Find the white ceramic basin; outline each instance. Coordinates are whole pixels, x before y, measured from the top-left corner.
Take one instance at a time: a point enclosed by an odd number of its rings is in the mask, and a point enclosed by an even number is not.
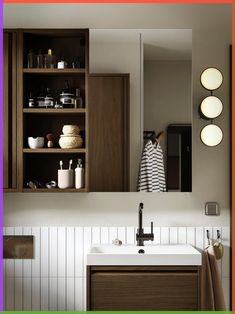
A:
[[[112,245],[93,245],[90,249],[87,255],[87,265],[118,265],[116,266],[125,265],[169,265],[173,266],[180,265],[184,266],[201,265],[201,253],[196,249],[190,245],[151,245],[140,247],[141,246],[127,245],[118,246]],[[144,250],[144,253],[139,253],[140,250]]]

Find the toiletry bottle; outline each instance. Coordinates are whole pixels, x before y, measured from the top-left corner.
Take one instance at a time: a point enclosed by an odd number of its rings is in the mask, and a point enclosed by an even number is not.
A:
[[[81,93],[80,88],[76,88],[76,92],[75,99],[74,108],[83,108],[83,100],[81,96]]]
[[[55,68],[55,57],[52,53],[52,50],[50,49],[48,49],[48,54],[45,54],[44,57],[44,68]]]
[[[84,177],[85,173],[84,172],[84,168],[82,166],[82,159],[78,159],[77,169],[76,167],[75,172],[75,187],[76,189],[80,189],[84,187]]]
[[[67,68],[67,63],[63,57],[61,57],[59,62],[57,64],[57,68],[59,69],[63,69]]]
[[[37,63],[37,68],[43,68],[43,56],[42,51],[40,48],[36,57]]]
[[[27,63],[28,68],[34,68],[35,66],[35,57],[34,53],[32,49],[30,49],[28,55],[28,65]]]
[[[33,97],[33,93],[31,92],[30,91],[29,98],[28,105],[30,108],[35,107],[35,102]]]

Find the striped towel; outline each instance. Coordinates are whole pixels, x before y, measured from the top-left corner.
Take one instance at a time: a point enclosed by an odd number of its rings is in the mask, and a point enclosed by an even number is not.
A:
[[[138,186],[137,190],[140,192],[166,192],[165,175],[164,168],[163,153],[162,149],[159,143],[152,143],[152,141],[148,141],[145,146],[143,151],[140,168]]]

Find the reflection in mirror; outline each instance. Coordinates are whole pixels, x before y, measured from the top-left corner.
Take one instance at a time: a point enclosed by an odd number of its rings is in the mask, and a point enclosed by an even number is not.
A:
[[[138,181],[138,191],[155,192],[175,191],[186,192],[192,191],[192,181],[191,122],[191,96],[192,54],[192,30],[158,30],[141,30],[141,35],[143,47],[143,87],[144,91],[143,102],[143,118],[144,124],[143,147],[143,151],[140,164],[140,169]]]

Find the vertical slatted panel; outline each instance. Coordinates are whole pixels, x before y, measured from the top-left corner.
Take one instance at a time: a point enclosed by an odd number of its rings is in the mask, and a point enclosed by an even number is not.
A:
[[[75,277],[82,277],[83,275],[83,237],[83,228],[79,227],[77,228],[75,228]]]
[[[23,280],[23,310],[26,311],[31,311],[32,306],[31,303],[32,299],[31,298],[32,289],[31,285],[32,279],[31,277],[24,277]]]
[[[117,235],[119,240],[121,240],[124,245],[126,242],[126,232],[125,227],[118,227],[117,233],[119,234]]]
[[[23,310],[23,260],[21,259],[15,259],[15,281],[14,286],[15,304],[15,309],[20,311]],[[15,227],[14,233],[16,234],[14,235],[22,235],[23,233],[23,228],[21,227]]]
[[[135,242],[135,228],[133,227],[127,227],[126,232],[126,240],[127,244],[134,244]]]
[[[52,311],[57,311],[58,307],[58,302],[57,297],[58,293],[57,288],[58,290],[58,278],[52,277],[50,277],[49,280],[49,310]]]
[[[58,250],[59,254],[58,263],[58,277],[65,277],[66,275],[66,229],[63,227],[58,227]]]
[[[154,232],[153,230],[154,234],[154,239],[153,244],[160,244],[161,242],[161,236],[160,227],[154,227]]]
[[[57,227],[50,227],[49,230],[49,277],[57,277],[58,275],[58,254],[57,247],[58,249],[57,232]]]
[[[6,278],[10,277],[14,277],[15,275],[14,264],[14,260],[12,259],[6,259],[5,262],[5,268],[6,274],[5,272]],[[12,227],[7,227],[5,230],[5,234],[8,235],[14,235],[14,228]]]
[[[192,244],[190,245],[195,246],[195,228],[193,227],[187,227],[187,244]]]
[[[75,311],[79,311],[86,310],[83,307],[83,278],[75,278]]]
[[[62,227],[41,227],[26,228],[17,227],[13,228],[5,228],[4,233],[9,235],[18,234],[33,234],[35,243],[35,259],[31,260],[4,260],[6,274],[5,281],[5,307],[9,310],[67,310],[86,310],[86,271],[85,267],[87,251],[92,243],[109,243],[113,238],[117,237],[125,243],[132,244],[136,244],[135,235],[136,231],[134,227],[121,227],[117,228],[97,227],[79,227],[75,228],[71,227],[66,228]],[[155,227],[154,232],[155,237],[154,244],[183,243],[188,243],[194,245],[199,249],[203,249],[207,245],[206,232],[208,228],[211,237],[216,238],[216,230],[220,229],[225,250],[223,259],[219,262],[219,266],[222,271],[222,281],[227,305],[229,303],[230,249],[230,231],[229,227],[178,227],[161,227],[163,228]],[[144,231],[149,232],[151,228],[147,227]]]
[[[169,228],[167,227],[162,227],[161,230],[161,244],[169,244]]]
[[[58,311],[62,311],[66,310],[66,278],[64,277],[58,277]]]
[[[41,240],[40,244],[41,248],[41,295],[41,310],[48,310],[49,308],[49,280],[48,276],[49,272],[49,236],[48,227],[41,227]]]
[[[14,292],[15,292],[14,285],[14,277],[15,273],[14,266],[14,260],[12,259],[6,259],[5,262],[5,289],[6,293],[5,298],[5,306],[6,310],[11,311],[9,310],[14,310],[15,306],[14,299],[15,299]],[[7,227],[5,230],[5,234],[8,235],[14,235],[14,228],[10,227]]]
[[[101,240],[101,238],[100,227],[93,227],[92,230],[92,244],[99,244]]]
[[[170,230],[170,244],[177,244],[178,242],[178,228],[176,227],[171,227]]]
[[[75,297],[75,282],[74,277],[67,277],[67,285],[66,302],[66,310],[69,311],[74,311]]]
[[[196,248],[200,249],[201,251],[204,247],[204,231],[203,227],[196,227]]]
[[[74,257],[75,250],[75,246],[74,231],[74,227],[68,227],[67,230],[66,245],[67,249],[66,256],[67,259],[66,264],[67,269],[66,274],[67,277],[74,277],[75,263],[75,259],[74,261],[75,255]]]
[[[32,260],[30,259],[24,259],[23,262],[23,277],[24,275],[23,282],[23,310],[26,311],[30,311],[32,307],[32,296],[31,298],[32,289],[31,285],[32,281]],[[26,235],[31,235],[32,232],[31,227],[24,227],[23,230],[23,234]]]
[[[49,240],[48,227],[42,227],[41,230],[41,246],[40,244],[41,250],[41,277],[48,277],[49,271],[48,272],[49,266]]]
[[[84,250],[83,254],[84,254],[83,272],[83,276],[86,277],[86,256],[91,245],[92,238],[91,237],[91,228],[89,227],[84,227],[84,240],[83,244]]]
[[[40,310],[41,308],[41,293],[40,288],[41,282],[41,278],[35,277],[33,277],[32,280],[32,309],[33,311]]]
[[[108,244],[109,242],[109,228],[107,227],[101,227],[101,243],[104,244]]]
[[[33,227],[32,230],[32,235],[34,235],[34,258],[32,261],[32,277],[41,277],[40,260],[41,262],[41,247],[40,245],[41,241],[41,237],[40,228],[38,227]],[[36,303],[36,300],[35,301]]]
[[[49,308],[49,278],[47,277],[42,277],[41,280],[41,310],[43,311],[47,311]]]
[[[14,278],[12,277],[6,277],[6,283],[5,287],[6,291],[5,303],[5,307],[7,311],[14,311],[15,306],[14,305]]]
[[[181,244],[186,244],[187,242],[187,232],[186,227],[179,227],[178,230],[178,243]]]
[[[21,259],[15,259],[15,277],[23,277],[23,260]],[[14,231],[15,235],[22,235],[23,233],[23,228],[21,227],[15,227],[15,230]],[[20,285],[19,284],[18,289],[20,289]],[[16,292],[19,290],[15,290]],[[22,290],[22,287],[21,288]]]
[[[15,283],[14,281],[15,288],[14,286],[15,302],[15,310],[22,311],[23,309],[23,277],[15,277]]]
[[[112,241],[116,239],[117,238],[118,238],[117,228],[115,227],[110,227],[109,230],[109,243],[112,244]]]

